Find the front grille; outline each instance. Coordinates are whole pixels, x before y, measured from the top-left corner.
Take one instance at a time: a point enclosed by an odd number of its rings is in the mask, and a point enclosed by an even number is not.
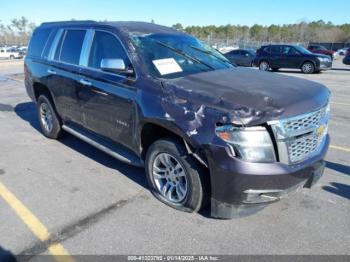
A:
[[[288,133],[292,133],[300,130],[304,130],[312,128],[319,126],[325,113],[326,109],[327,108],[322,108],[322,109],[312,113],[305,116],[288,119],[284,122],[284,127],[286,132]]]
[[[293,163],[301,161],[305,159],[310,155],[315,152],[320,144],[321,141],[319,139],[317,135],[313,134],[309,135],[311,136],[306,136],[301,138],[294,141],[288,145],[288,150],[290,161]]]
[[[329,109],[328,105],[314,112],[299,116],[270,123],[276,139],[280,161],[289,164],[297,163],[307,159],[319,152],[323,145],[326,137],[328,128]]]

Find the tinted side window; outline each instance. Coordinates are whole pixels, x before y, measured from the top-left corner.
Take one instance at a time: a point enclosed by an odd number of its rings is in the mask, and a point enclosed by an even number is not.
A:
[[[282,51],[283,54],[285,55],[291,52],[289,51],[293,48],[289,46],[283,46]]]
[[[266,46],[268,47],[264,47],[263,50],[265,53],[270,53],[270,46]]]
[[[48,57],[49,52],[53,41],[56,35],[57,31],[58,30],[52,30],[47,41],[42,54],[42,58],[47,59]]]
[[[290,55],[300,55],[300,52],[295,49],[296,48],[291,48],[289,52]]]
[[[60,53],[58,61],[59,60],[67,63],[79,65],[80,55],[81,51],[86,31],[84,30],[67,30],[65,34]]]
[[[89,60],[88,65],[90,67],[96,68],[100,68],[100,66],[102,59],[123,59],[126,65],[129,66],[130,64],[129,60],[121,44],[117,38],[110,33],[97,31],[96,30],[93,42],[91,48]]]
[[[279,46],[271,46],[271,53],[274,54],[280,54],[281,50],[281,47]]]
[[[41,55],[46,44],[52,29],[48,28],[50,29],[39,29],[35,30],[33,34],[29,45],[28,52],[28,56],[39,57],[41,57]]]

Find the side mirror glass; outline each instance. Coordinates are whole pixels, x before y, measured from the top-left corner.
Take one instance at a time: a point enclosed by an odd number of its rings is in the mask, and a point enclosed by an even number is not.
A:
[[[123,59],[113,59],[105,58],[101,60],[101,62],[100,66],[101,70],[108,72],[117,73],[122,73],[130,75],[134,74],[134,71],[130,69],[127,68]]]

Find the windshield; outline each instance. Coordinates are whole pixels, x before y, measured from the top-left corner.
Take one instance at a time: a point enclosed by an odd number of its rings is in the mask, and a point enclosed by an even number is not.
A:
[[[305,48],[301,46],[294,46],[295,48],[296,49],[303,54],[314,54]]]
[[[201,42],[195,38],[189,36],[177,35],[151,34],[152,35],[133,36],[133,41],[142,57],[142,59],[146,66],[150,75],[154,77],[163,78],[175,78],[197,73],[202,72],[215,70],[232,68],[233,66],[223,55],[216,50]]]

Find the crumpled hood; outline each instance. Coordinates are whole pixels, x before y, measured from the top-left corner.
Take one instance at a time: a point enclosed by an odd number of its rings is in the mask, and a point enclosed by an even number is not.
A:
[[[163,81],[164,92],[171,95],[173,103],[183,104],[184,110],[192,111],[205,110],[202,108],[209,108],[215,110],[216,114],[224,113],[223,122],[230,122],[236,124],[251,125],[260,124],[269,121],[298,115],[313,111],[325,105],[329,99],[329,90],[324,86],[315,82],[293,77],[283,75],[276,73],[262,72],[257,70],[244,68],[234,68],[232,69],[211,71],[188,76],[181,78]]]

